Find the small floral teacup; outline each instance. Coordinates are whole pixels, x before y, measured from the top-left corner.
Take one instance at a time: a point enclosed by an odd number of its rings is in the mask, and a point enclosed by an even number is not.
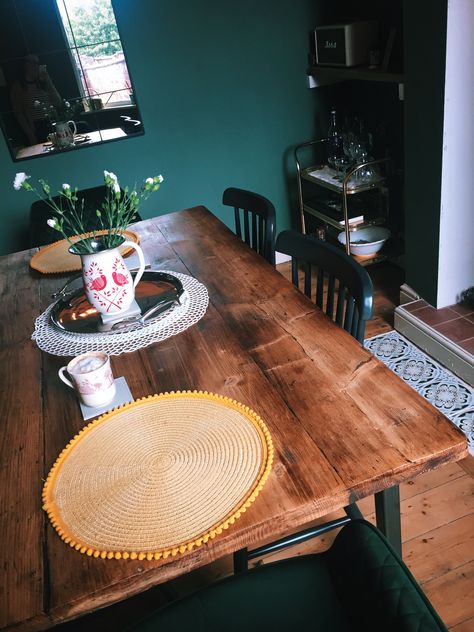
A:
[[[94,407],[101,407],[110,403],[113,399],[116,393],[116,388],[110,364],[110,359],[107,354],[98,351],[96,352],[89,352],[78,356],[72,359],[67,366],[60,367],[58,374],[61,380],[71,388],[76,390],[82,403],[87,406]],[[63,374],[67,371],[71,379],[71,381]]]

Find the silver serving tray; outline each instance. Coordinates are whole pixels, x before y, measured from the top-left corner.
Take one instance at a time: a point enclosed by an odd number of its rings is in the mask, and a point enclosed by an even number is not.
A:
[[[54,326],[63,331],[85,334],[120,334],[149,325],[179,304],[179,299],[184,290],[181,281],[172,274],[154,271],[145,271],[135,290],[135,298],[140,308],[142,315],[152,308],[156,306],[156,310],[143,324],[138,321],[139,317],[122,321],[111,326],[104,326],[100,315],[87,299],[83,287],[76,290],[59,299],[53,307],[50,317]]]

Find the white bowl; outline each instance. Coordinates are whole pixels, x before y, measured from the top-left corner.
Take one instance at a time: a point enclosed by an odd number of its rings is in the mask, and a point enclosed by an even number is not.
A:
[[[350,237],[350,250],[351,254],[362,257],[369,257],[375,255],[382,247],[391,234],[389,229],[381,226],[371,226],[369,227],[360,229],[349,233]],[[345,246],[346,244],[346,235],[344,231],[338,235],[338,241]]]

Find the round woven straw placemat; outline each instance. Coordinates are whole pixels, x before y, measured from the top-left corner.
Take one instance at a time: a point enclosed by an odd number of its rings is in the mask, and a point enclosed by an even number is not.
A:
[[[65,239],[43,247],[33,255],[30,261],[30,267],[44,274],[55,274],[79,271],[81,270],[81,257],[67,252],[71,244]],[[130,230],[127,230],[122,233],[125,238],[138,244],[140,240],[138,234]],[[74,242],[92,235],[94,233],[87,233],[70,239]],[[121,247],[120,251],[123,257],[133,250],[128,247]],[[95,235],[99,236],[107,233],[106,230],[95,231]]]
[[[271,437],[262,419],[246,406],[228,398],[208,393],[187,391],[150,396],[111,411],[85,427],[64,449],[50,471],[43,490],[44,508],[61,538],[68,544],[83,553],[104,558],[158,559],[191,550],[213,538],[229,527],[254,501],[269,475],[273,458]]]

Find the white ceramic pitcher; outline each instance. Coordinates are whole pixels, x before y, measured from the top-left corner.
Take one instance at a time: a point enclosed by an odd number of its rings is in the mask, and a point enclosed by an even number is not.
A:
[[[66,147],[72,145],[77,131],[76,125],[74,121],[70,120],[70,121],[61,122],[57,122],[54,124],[55,136],[55,145],[59,147]]]
[[[135,289],[142,276],[145,269],[145,262],[142,250],[139,245],[131,241],[124,240],[115,247],[109,248],[105,245],[102,237],[87,240],[94,252],[88,253],[80,253],[82,265],[83,284],[87,298],[91,304],[100,313],[104,315],[120,314],[127,312],[135,297]],[[140,267],[133,280],[118,248],[131,247],[137,252]],[[79,254],[75,246],[71,246],[70,253]]]

